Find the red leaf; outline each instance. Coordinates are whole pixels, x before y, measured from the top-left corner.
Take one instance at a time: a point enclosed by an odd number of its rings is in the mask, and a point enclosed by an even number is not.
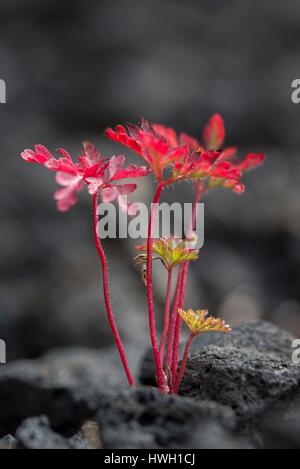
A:
[[[261,153],[249,153],[245,158],[238,166],[238,169],[243,172],[253,168],[260,165],[264,162],[266,158],[265,154]]]
[[[218,150],[222,147],[226,136],[225,128],[223,119],[220,114],[215,114],[209,121],[204,130],[203,136],[205,144],[207,149]]]

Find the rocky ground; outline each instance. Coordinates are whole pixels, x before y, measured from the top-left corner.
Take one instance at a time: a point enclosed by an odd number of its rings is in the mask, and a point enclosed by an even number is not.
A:
[[[130,360],[140,377],[141,385],[134,389],[128,389],[122,375],[116,354],[109,350],[105,352],[82,349],[58,350],[38,360],[17,362],[0,368],[0,446],[4,449],[128,449],[136,448],[157,449],[169,448],[174,449],[205,449],[300,448],[300,367],[291,363],[292,337],[271,324],[264,322],[255,322],[244,325],[229,336],[211,335],[201,338],[194,344],[179,396],[165,396],[149,385],[142,384],[151,382],[151,360],[141,347],[128,346]]]

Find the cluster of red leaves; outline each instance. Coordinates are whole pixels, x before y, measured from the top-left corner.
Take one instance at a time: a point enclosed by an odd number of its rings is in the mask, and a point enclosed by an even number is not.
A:
[[[22,158],[28,162],[41,164],[50,170],[57,172],[56,181],[62,188],[55,192],[55,197],[59,211],[68,211],[77,201],[77,193],[87,184],[89,193],[94,194],[99,191],[103,202],[111,202],[117,199],[123,209],[127,209],[132,216],[135,212],[135,204],[128,205],[126,196],[133,193],[137,188],[137,184],[124,184],[119,182],[128,179],[143,177],[147,175],[152,171],[161,184],[164,179],[164,170],[171,169],[171,175],[165,182],[169,184],[184,180],[201,181],[206,190],[219,187],[229,188],[238,193],[244,192],[245,187],[241,182],[244,172],[262,163],[266,156],[261,153],[250,153],[240,162],[236,161],[237,148],[233,147],[222,149],[226,134],[224,123],[221,115],[217,114],[210,119],[203,132],[203,143],[184,133],[178,135],[173,129],[157,124],[150,125],[145,119],[138,125],[117,126],[114,130],[110,128],[106,130],[107,137],[128,147],[141,156],[147,163],[147,167],[138,167],[134,165],[125,168],[125,157],[122,155],[104,159],[91,143],[84,143],[82,153],[78,158],[78,162],[74,161],[66,150],[58,149],[57,152],[60,158],[56,159],[49,150],[41,145],[36,145],[34,150],[25,150],[22,154]]]
[[[44,166],[48,169],[56,172],[56,182],[63,187],[55,192],[55,198],[59,210],[63,212],[68,211],[77,201],[77,193],[87,184],[89,193],[92,195],[99,192],[104,203],[108,203],[118,199],[121,206],[132,212],[134,211],[134,206],[124,206],[126,202],[125,196],[133,193],[137,188],[137,184],[118,184],[123,180],[142,177],[148,175],[150,170],[145,167],[138,167],[134,165],[125,168],[125,155],[115,156],[109,159],[104,159],[91,143],[83,143],[83,153],[78,158],[78,162],[74,162],[69,153],[62,149],[58,149],[57,152],[61,157],[57,160],[48,149],[41,145],[36,145],[34,150],[25,150],[21,155],[24,160],[31,163],[37,163]]]
[[[164,169],[165,169],[186,155],[186,149],[178,145],[171,145],[166,138],[155,131],[155,127],[150,125],[146,120],[142,120],[139,126],[129,124],[125,127],[120,125],[113,129],[110,128],[106,130],[106,136],[111,139],[120,143],[128,147],[144,158],[159,181],[162,181],[163,173]]]
[[[118,126],[114,129],[109,128],[106,132],[107,137],[128,147],[144,158],[151,168],[160,183],[162,182],[164,171],[167,167],[172,167],[172,175],[168,182],[176,182],[182,180],[204,181],[207,189],[219,187],[229,188],[238,193],[244,192],[245,187],[241,182],[244,172],[262,163],[266,156],[261,153],[256,154],[250,153],[240,162],[236,161],[237,147],[222,148],[226,134],[223,118],[219,114],[215,114],[204,128],[203,135],[204,144],[184,133],[178,135],[174,129],[157,124],[150,125],[147,121],[142,120],[139,126],[130,125],[126,126]]]

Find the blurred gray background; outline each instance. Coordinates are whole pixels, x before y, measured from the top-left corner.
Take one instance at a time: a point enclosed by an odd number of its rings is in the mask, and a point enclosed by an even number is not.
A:
[[[111,342],[99,289],[100,281],[99,266],[92,242],[91,208],[88,196],[81,196],[79,204],[68,214],[58,214],[52,197],[55,185],[52,175],[40,168],[27,165],[18,156],[23,149],[40,142],[54,149],[61,146],[77,154],[82,140],[91,139],[104,153],[111,154],[123,150],[103,138],[104,127],[126,121],[137,121],[142,115],[150,121],[161,122],[200,137],[204,123],[215,112],[222,113],[227,124],[229,145],[238,144],[242,156],[247,150],[268,152],[268,160],[264,167],[247,176],[247,192],[242,198],[226,192],[215,192],[206,199],[206,243],[199,263],[193,265],[194,277],[190,280],[187,306],[206,308],[223,316],[234,325],[253,319],[266,318],[300,336],[300,251],[299,247],[300,229],[300,107],[291,103],[291,81],[300,77],[300,6],[298,0],[279,2],[268,0],[153,0],[149,2],[138,0],[77,0],[59,3],[53,0],[2,0],[0,8],[0,77],[7,82],[7,104],[0,107],[1,157],[0,186],[0,337],[7,340],[9,359],[37,356],[55,346],[81,345],[106,348]],[[111,242],[105,245],[109,254],[113,303],[122,333],[128,341],[148,342],[145,290],[131,262],[134,252],[134,242]],[[166,198],[190,201],[193,187],[182,185],[177,192],[167,192]],[[158,315],[162,310],[164,277],[161,271],[156,271]],[[141,188],[140,198],[150,201],[152,181],[150,177]]]

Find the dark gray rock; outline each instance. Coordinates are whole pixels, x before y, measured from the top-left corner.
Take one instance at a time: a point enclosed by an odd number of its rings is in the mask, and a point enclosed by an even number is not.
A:
[[[79,348],[56,351],[39,360],[18,362],[0,368],[0,435],[6,435],[14,432],[23,420],[33,416],[46,415],[50,420],[52,428],[68,435],[74,434],[81,426],[85,420],[94,414],[98,407],[102,395],[110,387],[117,384],[119,388],[127,385],[123,372],[120,366],[118,356],[110,350],[106,352],[88,350]]]
[[[234,348],[242,351],[249,350],[250,355],[252,351],[261,353],[271,357],[276,357],[285,361],[290,361],[292,352],[292,343],[293,337],[273,324],[263,321],[256,321],[247,323],[239,327],[234,329],[232,333],[227,335],[217,333],[205,334],[194,339],[191,348],[191,352],[197,352],[203,349],[206,350],[208,346],[213,345],[224,348]],[[147,385],[155,385],[153,355],[151,351],[147,351],[141,366],[140,377],[141,383]],[[181,352],[183,352],[184,344],[181,348]]]
[[[232,347],[221,347],[211,346],[206,350],[202,350],[191,355],[181,387],[180,394],[202,400],[205,399],[214,400],[219,403],[230,406],[237,415],[241,427],[259,420],[270,407],[284,401],[297,393],[300,389],[300,368],[292,365],[291,361],[281,359],[267,353],[263,354],[250,349],[243,350]]]
[[[195,339],[192,345],[190,358],[181,388],[181,394],[201,400],[212,400],[224,405],[230,406],[237,415],[240,429],[251,428],[251,422],[256,422],[263,417],[270,407],[282,405],[287,398],[296,396],[300,386],[300,368],[292,365],[291,360],[293,337],[268,322],[258,321],[246,324],[236,329],[229,335],[219,334],[206,334]],[[148,352],[142,364],[140,379],[143,384],[151,385],[155,384],[152,353]]]
[[[265,448],[270,449],[300,449],[300,392],[297,399],[281,404],[280,408],[275,407],[264,419],[260,426],[261,436]]]
[[[269,356],[272,355],[285,360],[290,360],[291,358],[293,337],[273,324],[265,321],[255,321],[253,322],[246,323],[239,327],[234,329],[231,334],[205,334],[196,338],[192,344],[191,351],[196,351],[209,345],[216,345],[220,347],[233,347],[240,350],[248,349],[263,353]]]
[[[235,421],[234,414],[228,407],[222,406],[214,402],[198,402],[194,400],[177,396],[167,396],[162,394],[154,388],[145,387],[120,392],[116,392],[106,397],[101,403],[99,414],[99,425],[104,449],[157,449],[166,448],[170,449],[183,448],[233,448],[250,447],[250,444],[233,436],[233,431],[235,427]]]
[[[19,449],[42,450],[73,449],[88,449],[83,439],[76,437],[68,439],[56,433],[51,429],[49,421],[47,417],[43,416],[28,419],[21,424],[16,433]]]

